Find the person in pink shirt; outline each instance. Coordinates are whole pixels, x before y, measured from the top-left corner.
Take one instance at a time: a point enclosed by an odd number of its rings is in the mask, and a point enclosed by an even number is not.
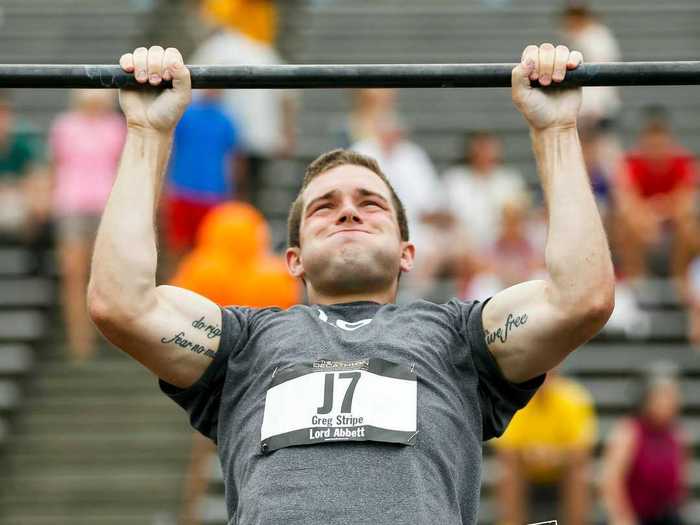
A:
[[[58,261],[62,277],[62,297],[70,355],[73,362],[83,362],[94,354],[96,334],[87,314],[85,299],[90,257],[101,214],[106,203],[116,175],[119,158],[125,137],[125,128],[122,116],[114,109],[114,93],[106,90],[74,90],[72,94],[70,110],[56,117],[50,133],[49,144],[52,161],[52,204],[56,235]]]

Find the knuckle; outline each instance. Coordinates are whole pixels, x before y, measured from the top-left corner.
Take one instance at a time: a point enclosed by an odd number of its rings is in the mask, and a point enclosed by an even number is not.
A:
[[[541,44],[540,47],[543,50],[550,51],[555,49],[554,45],[551,43],[547,42]]]
[[[147,50],[145,47],[141,46],[139,47],[138,47],[134,50],[134,54],[142,54],[147,52]]]

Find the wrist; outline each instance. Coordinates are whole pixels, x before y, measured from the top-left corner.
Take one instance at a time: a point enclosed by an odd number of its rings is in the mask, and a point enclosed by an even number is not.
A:
[[[165,139],[171,139],[175,129],[162,130],[137,124],[127,123],[127,133],[130,135],[146,138]]]
[[[566,134],[577,133],[577,125],[575,122],[568,124],[561,124],[553,125],[541,128],[536,128],[530,125],[530,134],[533,136],[540,136],[544,137],[549,136]]]

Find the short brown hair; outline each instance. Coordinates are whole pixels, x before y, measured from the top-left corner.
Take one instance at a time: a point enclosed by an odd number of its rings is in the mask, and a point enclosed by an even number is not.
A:
[[[313,179],[325,172],[342,165],[355,165],[367,168],[378,176],[387,186],[390,192],[391,199],[395,209],[402,241],[409,241],[408,225],[404,206],[387,178],[380,168],[376,160],[371,157],[350,150],[336,149],[321,155],[309,164],[306,169],[301,188],[290,209],[288,220],[288,247],[300,247],[300,230],[302,213],[304,205],[303,198],[303,193]]]

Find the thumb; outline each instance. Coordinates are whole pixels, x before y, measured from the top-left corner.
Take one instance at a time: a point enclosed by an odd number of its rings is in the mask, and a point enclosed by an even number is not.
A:
[[[172,76],[172,82],[173,88],[177,91],[179,91],[191,89],[191,79],[189,69],[180,61],[176,61],[169,66]]]
[[[532,89],[529,78],[535,66],[534,61],[529,59],[525,62],[521,62],[514,67],[511,74],[511,86],[514,94],[519,91]]]

